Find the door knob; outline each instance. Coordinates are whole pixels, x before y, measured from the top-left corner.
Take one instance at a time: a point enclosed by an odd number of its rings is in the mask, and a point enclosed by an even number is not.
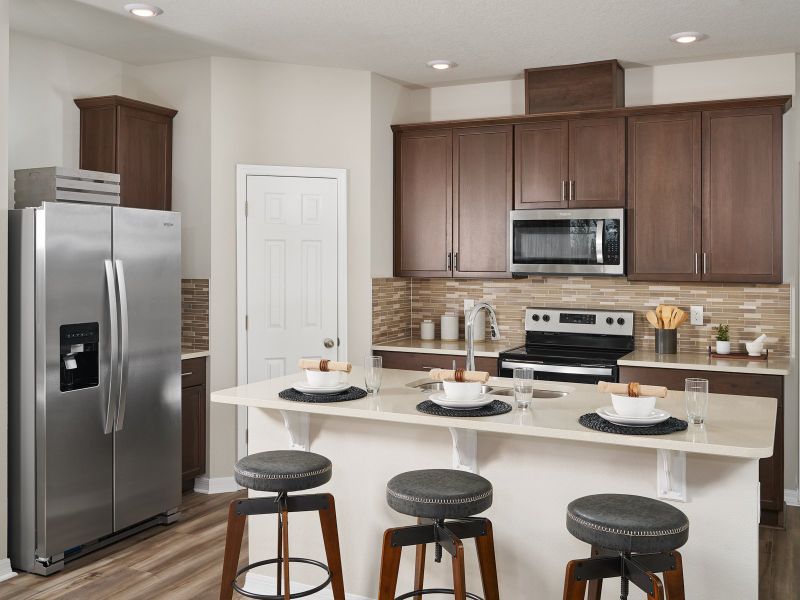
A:
[[[324,347],[328,349],[330,349],[334,347],[335,343],[331,338],[325,338],[323,342]]]

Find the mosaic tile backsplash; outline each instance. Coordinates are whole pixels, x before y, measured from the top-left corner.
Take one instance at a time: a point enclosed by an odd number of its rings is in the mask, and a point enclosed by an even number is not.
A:
[[[703,327],[685,324],[678,329],[679,351],[704,352],[714,339],[712,326],[721,322],[729,324],[733,345],[753,339],[764,332],[768,337],[767,346],[774,355],[787,356],[790,351],[790,310],[791,294],[789,285],[688,283],[672,284],[641,282],[630,282],[623,278],[581,277],[530,277],[526,279],[497,280],[373,278],[373,343],[384,343],[392,340],[419,334],[419,324],[424,319],[433,319],[439,337],[439,317],[445,312],[456,312],[463,315],[463,299],[486,300],[495,307],[503,337],[513,344],[524,340],[523,316],[526,306],[631,310],[635,312],[636,349],[652,349],[654,344],[653,329],[646,320],[645,313],[661,303],[677,305],[688,312],[690,305],[702,305],[704,309],[704,323]],[[463,339],[463,316],[461,326]]]
[[[182,346],[183,350],[204,351],[209,350],[209,279],[182,279]]]

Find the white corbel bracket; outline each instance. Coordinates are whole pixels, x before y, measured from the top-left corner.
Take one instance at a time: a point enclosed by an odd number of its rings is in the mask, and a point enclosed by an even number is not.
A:
[[[687,502],[686,465],[686,453],[682,451],[659,449],[657,451],[657,492],[658,498],[674,501]]]
[[[309,429],[310,417],[309,413],[305,413],[281,410],[285,426],[289,434],[291,448],[297,450],[309,451],[310,447],[309,434]]]
[[[457,428],[448,428],[452,437],[452,460],[454,469],[466,471],[478,474],[477,451],[477,431]]]

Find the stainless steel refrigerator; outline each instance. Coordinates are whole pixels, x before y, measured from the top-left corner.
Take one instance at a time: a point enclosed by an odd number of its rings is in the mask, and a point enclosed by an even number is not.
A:
[[[155,523],[171,522],[180,503],[181,435],[180,372],[180,215],[176,213],[86,204],[46,202],[39,207],[9,211],[9,335],[10,374],[9,451],[10,549],[13,568],[47,575],[61,569],[67,560]]]

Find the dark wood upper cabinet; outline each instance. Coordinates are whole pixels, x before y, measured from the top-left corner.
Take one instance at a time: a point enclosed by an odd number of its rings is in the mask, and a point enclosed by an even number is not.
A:
[[[568,120],[529,123],[515,126],[514,130],[515,142],[514,160],[515,164],[515,184],[514,207],[518,209],[559,208],[567,208],[567,182],[569,178],[569,133]]]
[[[628,121],[628,266],[628,278],[633,280],[697,281],[701,279],[700,259],[701,247],[701,112],[682,113],[631,117]]]
[[[626,194],[625,187],[625,117],[603,119],[585,119],[569,120],[569,170],[572,189],[569,195],[569,208],[602,208],[625,207]]]
[[[703,113],[703,234],[704,281],[780,283],[782,278],[782,110],[778,107],[707,111]]]
[[[618,108],[624,106],[624,71],[616,59],[586,63],[535,68],[525,70],[525,89],[526,113],[531,114],[552,112]]]
[[[99,171],[119,173],[121,181],[120,205],[128,207],[167,210],[171,210],[172,166],[172,121],[178,111],[117,96],[107,96],[94,98],[76,99],[75,103],[80,108],[80,168]]]
[[[449,128],[399,134],[395,140],[395,275],[402,276],[437,277],[452,275],[452,210],[453,206],[452,183],[452,132]]]
[[[505,276],[508,269],[508,221],[513,199],[513,128],[508,125],[459,129],[453,131],[454,155],[454,218],[453,268],[455,277],[490,277]]]

